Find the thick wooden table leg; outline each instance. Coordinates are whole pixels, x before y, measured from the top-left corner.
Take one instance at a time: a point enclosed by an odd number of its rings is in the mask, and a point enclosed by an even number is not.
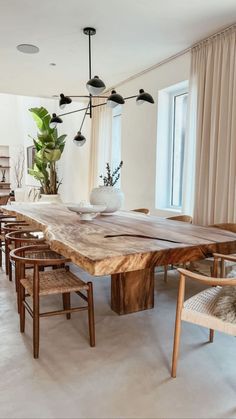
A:
[[[154,268],[146,268],[148,269],[116,274],[111,275],[111,306],[112,310],[119,314],[126,314],[153,308],[154,306]]]

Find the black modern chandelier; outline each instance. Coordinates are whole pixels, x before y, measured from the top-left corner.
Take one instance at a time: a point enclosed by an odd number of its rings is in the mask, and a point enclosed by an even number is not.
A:
[[[63,122],[62,117],[71,114],[84,111],[84,115],[78,132],[74,138],[73,142],[78,146],[82,146],[86,142],[86,138],[82,134],[82,128],[87,114],[92,118],[93,110],[94,108],[107,105],[111,108],[114,108],[119,105],[123,105],[125,102],[127,100],[136,98],[136,102],[138,105],[142,104],[146,102],[153,104],[154,102],[153,97],[142,89],[140,89],[138,94],[136,95],[125,97],[124,98],[118,93],[114,90],[112,90],[110,95],[106,96],[100,95],[106,88],[104,82],[97,76],[92,77],[91,38],[93,36],[96,34],[96,29],[91,27],[87,27],[83,29],[83,33],[88,36],[89,40],[89,79],[86,85],[89,95],[65,95],[62,93],[60,94],[59,105],[60,108],[63,109],[72,102],[72,98],[79,98],[88,99],[88,103],[86,107],[71,111],[63,113],[58,115],[53,112],[50,124],[51,128],[55,128],[59,124]],[[93,104],[93,98],[101,98],[105,100],[105,101],[99,104]]]

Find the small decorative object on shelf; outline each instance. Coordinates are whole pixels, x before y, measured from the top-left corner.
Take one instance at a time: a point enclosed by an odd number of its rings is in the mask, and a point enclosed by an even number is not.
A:
[[[6,173],[6,169],[1,169],[2,177],[1,183],[2,181],[4,183],[6,180],[6,176],[5,178]]]
[[[107,172],[105,176],[101,175],[100,176],[103,180],[103,185],[93,189],[90,196],[90,200],[91,204],[96,205],[105,205],[106,209],[101,214],[107,215],[113,213],[121,208],[124,201],[124,195],[122,191],[118,188],[114,188],[114,186],[118,181],[120,177],[120,171],[123,165],[123,161],[121,161],[119,165],[112,171],[108,162],[106,165],[106,172]]]
[[[11,190],[10,195],[10,201],[15,201],[15,194],[14,190]]]

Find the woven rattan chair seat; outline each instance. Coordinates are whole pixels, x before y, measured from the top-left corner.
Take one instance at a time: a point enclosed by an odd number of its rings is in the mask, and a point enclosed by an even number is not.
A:
[[[38,251],[33,251],[27,252],[26,250],[25,255],[26,257],[32,259],[45,259],[43,260],[52,259],[61,259],[63,264],[63,260],[65,259],[64,256],[60,255],[60,254],[55,252],[51,250],[36,250]]]
[[[221,287],[217,287],[212,287],[201,292],[195,295],[189,299],[185,301],[181,315],[181,319],[185,321],[193,323],[212,329],[220,331],[236,336],[236,324],[223,321],[212,313],[218,296],[221,290]]]
[[[83,290],[87,290],[88,286],[86,283],[76,276],[71,272],[64,269],[58,269],[42,272],[40,272],[40,282],[39,284],[40,288],[39,295],[59,294],[73,292]],[[21,279],[21,283],[30,295],[33,296],[33,273],[26,273],[26,278]]]

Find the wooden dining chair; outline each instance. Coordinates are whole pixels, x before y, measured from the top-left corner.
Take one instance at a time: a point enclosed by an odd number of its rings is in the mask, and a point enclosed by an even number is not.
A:
[[[222,265],[228,260],[236,262],[236,257],[227,255],[215,254],[214,257],[214,266],[213,271],[214,277],[208,277],[183,269],[178,269],[180,276],[176,313],[174,340],[172,363],[172,378],[176,377],[177,366],[179,351],[181,328],[182,321],[199,325],[209,329],[209,341],[213,343],[214,334],[214,330],[223,332],[236,337],[236,323],[232,323],[221,319],[214,314],[216,302],[220,295],[223,286],[236,286],[236,278],[218,278],[218,271],[219,261]],[[186,279],[197,281],[205,285],[209,285],[210,287],[188,299],[189,300],[185,300],[185,287]]]
[[[10,221],[4,224],[1,231],[2,231],[2,235],[1,239],[3,242],[2,250],[5,254],[5,272],[8,277],[9,273],[10,266],[9,256],[9,251],[8,247],[6,243],[6,234],[10,232],[19,231],[30,228],[30,227],[33,229],[33,225],[32,228],[29,223],[28,223],[24,221],[19,221],[15,220],[14,222]]]
[[[0,206],[5,205],[7,205],[8,201],[9,201],[10,195],[8,194],[4,195],[0,195]]]
[[[136,208],[138,209],[134,209],[131,211],[138,212],[148,215],[150,214],[150,210],[146,208]]]
[[[28,246],[19,248],[11,251],[10,256],[18,265],[20,278],[19,282],[20,302],[20,331],[24,334],[25,326],[25,308],[33,319],[33,354],[34,358],[39,358],[39,346],[40,318],[58,315],[66,315],[66,319],[70,319],[72,313],[87,310],[88,314],[90,345],[91,347],[95,346],[94,306],[93,305],[93,287],[91,282],[86,283],[79,278],[69,270],[69,266],[59,269],[40,271],[40,267],[57,267],[62,264],[71,261],[56,253],[51,251],[47,245],[42,245],[38,246]],[[63,301],[63,309],[44,312],[40,312],[40,301],[42,296],[47,296],[61,293]],[[71,292],[74,292],[87,303],[83,306],[75,307],[71,307],[70,296]],[[33,272],[26,271],[25,267],[28,263],[33,265]],[[32,298],[32,305],[29,304],[28,298]]]
[[[188,215],[177,215],[179,216],[174,216],[168,217],[169,220],[178,221],[184,222],[192,224],[192,217]]]
[[[5,234],[5,245],[8,250],[8,254],[10,254],[10,251],[20,247],[36,244],[34,245],[46,243],[45,242],[45,238],[43,232],[38,230],[39,229],[31,229],[26,228],[19,230],[15,231]],[[9,268],[8,266],[9,274],[9,281],[12,281],[12,268],[14,264],[12,260],[8,257],[9,263]],[[18,286],[17,273],[15,276],[16,291],[18,291]]]
[[[16,217],[10,217],[9,215],[2,213],[0,213],[0,267],[2,267],[2,252],[5,251],[4,244],[5,246],[5,241],[4,234],[2,231],[2,226],[8,222],[12,222],[16,221]]]
[[[177,215],[179,216],[174,216],[168,217],[168,220],[178,221],[187,223],[192,224],[192,217],[188,215]],[[164,265],[164,282],[167,283],[168,279],[168,265]]]
[[[210,257],[203,259],[192,262],[189,264],[188,269],[196,273],[202,274],[208,276],[212,276],[213,268],[213,262],[214,258],[213,257]],[[208,227],[224,230],[234,233],[236,233],[236,223],[221,223],[217,224],[209,225]],[[221,268],[221,276],[224,276],[228,274],[234,267],[236,265],[234,261],[228,261],[227,263],[222,265]],[[222,270],[222,266],[224,266],[224,270]]]
[[[2,268],[2,255],[3,251],[5,254],[5,235],[2,227],[8,223],[13,223],[17,222],[16,217],[7,215],[8,214],[1,213],[0,216],[0,265]]]

